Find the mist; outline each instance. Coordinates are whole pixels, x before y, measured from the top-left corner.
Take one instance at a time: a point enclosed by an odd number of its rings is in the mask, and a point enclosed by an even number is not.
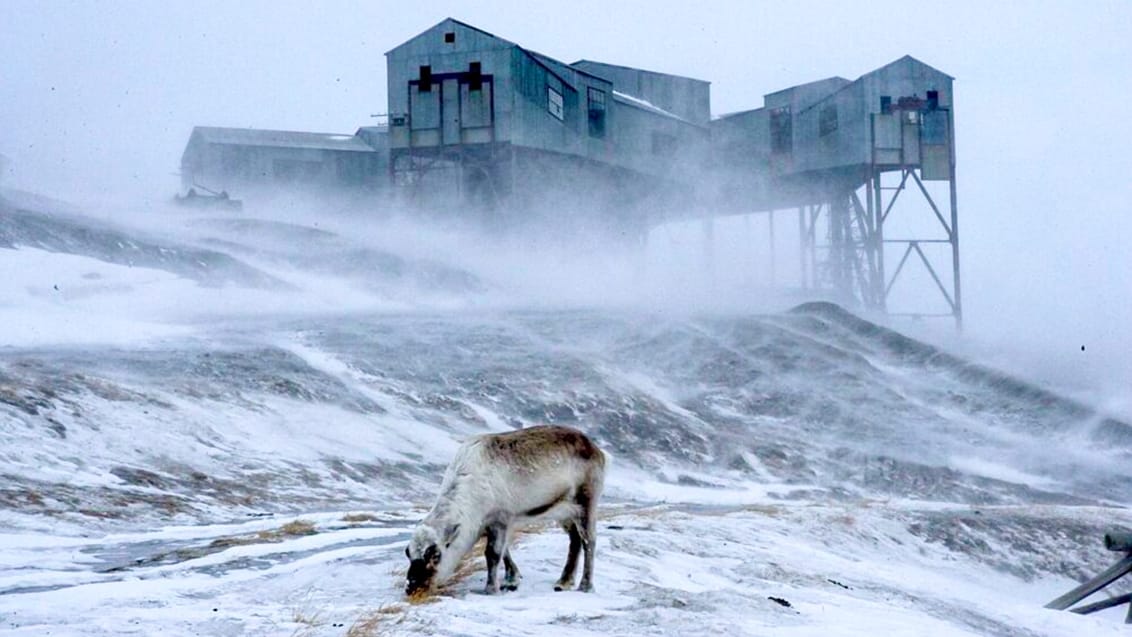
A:
[[[963,337],[938,336],[957,346],[976,344],[1001,364],[1126,407],[1132,349],[1132,257],[1123,242],[1132,229],[1125,176],[1132,167],[1128,149],[1117,141],[1130,132],[1123,111],[1132,82],[1132,49],[1126,42],[1132,12],[1125,2],[1039,3],[1020,8],[969,2],[918,8],[910,21],[886,9],[829,2],[754,5],[714,3],[693,8],[635,3],[578,5],[545,21],[546,6],[499,3],[472,11],[455,3],[418,2],[412,11],[390,11],[383,4],[338,2],[316,7],[279,7],[272,3],[167,3],[151,6],[74,3],[0,6],[0,55],[10,62],[0,86],[0,154],[8,158],[1,186],[49,195],[110,218],[132,211],[160,218],[177,185],[178,160],[193,124],[349,133],[385,110],[384,52],[448,14],[564,60],[587,57],[711,80],[714,114],[761,106],[763,93],[834,74],[852,78],[908,52],[956,76],[958,180],[965,326]],[[710,265],[704,265],[700,223],[691,222],[653,229],[646,255],[620,257],[615,248],[581,255],[487,249],[480,267],[533,294],[552,289],[564,291],[561,301],[627,304],[673,293],[682,307],[712,309],[714,300],[732,308],[760,306],[771,278],[765,238],[746,239],[748,225],[765,226],[765,216],[720,221]],[[429,227],[414,228],[406,213],[397,244],[432,254],[452,245],[472,259],[480,240],[448,238],[429,246]],[[784,246],[775,279],[787,277],[790,250]]]
[[[242,217],[262,223],[242,226],[190,214],[171,205],[181,152],[194,124],[350,133],[386,110],[384,52],[448,14],[564,60],[586,57],[711,80],[713,115],[761,106],[763,94],[834,74],[853,78],[908,52],[955,76],[960,243],[965,323],[961,334],[945,321],[870,317],[987,363],[1076,396],[1113,414],[1132,417],[1132,257],[1124,239],[1132,233],[1125,176],[1132,167],[1129,150],[1117,141],[1129,133],[1123,111],[1132,83],[1132,49],[1126,42],[1132,11],[1125,3],[1095,3],[1084,9],[1061,3],[1039,3],[1022,10],[968,3],[918,8],[915,20],[901,21],[886,8],[807,3],[660,8],[646,3],[580,6],[547,23],[543,7],[500,3],[471,12],[453,3],[422,3],[410,12],[364,3],[334,3],[317,7],[278,7],[271,3],[135,6],[88,3],[0,7],[0,54],[12,64],[0,85],[0,187],[50,197],[84,218],[152,238],[154,245],[225,251],[280,284],[247,291],[154,277],[121,285],[150,289],[142,303],[80,278],[91,265],[79,263],[61,299],[104,317],[108,326],[145,321],[159,334],[181,330],[207,317],[305,312],[414,312],[600,308],[665,316],[777,312],[814,297],[798,289],[797,234],[789,211],[776,214],[777,240],[769,243],[769,213],[718,217],[707,231],[701,210],[664,211],[674,220],[654,225],[644,238],[598,240],[570,226],[578,211],[527,208],[507,211],[512,218],[563,216],[560,226],[523,233],[486,232],[460,210],[422,212],[389,195],[359,202],[310,191],[248,202]],[[922,272],[897,293],[912,305],[939,302]],[[24,291],[42,302],[52,298],[55,273],[47,271]],[[287,246],[310,230],[321,232],[310,252]],[[373,281],[358,266],[395,268]],[[41,325],[11,331],[47,338]],[[37,268],[37,263],[8,260],[6,268]],[[460,282],[434,287],[439,271]]]

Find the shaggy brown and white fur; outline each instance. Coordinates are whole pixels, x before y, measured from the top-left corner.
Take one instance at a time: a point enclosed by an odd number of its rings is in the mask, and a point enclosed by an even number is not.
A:
[[[501,587],[496,575],[501,558],[506,569],[502,590],[516,590],[521,577],[508,549],[514,528],[538,520],[557,520],[570,537],[566,563],[554,590],[566,590],[573,586],[579,552],[584,552],[583,575],[577,590],[592,591],[597,503],[603,487],[605,455],[583,432],[560,426],[538,426],[512,432],[476,436],[462,445],[447,470],[437,502],[415,531],[406,552],[410,562],[405,593],[412,594],[444,584],[480,537],[486,536],[487,594],[497,593]]]

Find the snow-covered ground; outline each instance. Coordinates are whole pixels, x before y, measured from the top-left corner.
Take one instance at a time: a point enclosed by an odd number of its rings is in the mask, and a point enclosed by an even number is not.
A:
[[[0,566],[0,630],[13,635],[341,635],[345,634],[534,635],[657,635],[718,634],[763,635],[1123,635],[1123,610],[1087,617],[1041,609],[1042,604],[1074,585],[1067,577],[1025,579],[910,532],[920,520],[945,515],[960,524],[984,516],[1032,524],[1132,522],[1127,512],[1057,507],[928,507],[927,512],[907,503],[857,501],[834,505],[805,502],[728,507],[619,505],[603,515],[596,593],[552,592],[565,550],[565,536],[550,530],[524,536],[514,552],[525,579],[517,592],[493,596],[482,595],[483,572],[476,572],[430,602],[412,606],[403,600],[404,546],[417,511],[318,513],[259,519],[242,524],[204,525],[82,537],[37,534],[0,536],[4,549]],[[279,532],[297,521],[312,525],[295,536]],[[1009,557],[1014,547],[1003,544],[994,548]],[[1014,559],[1033,559],[1035,554],[1023,550]]]
[[[1098,636],[1124,630],[1122,608],[1087,617],[1042,609],[1043,604],[1116,560],[1099,541],[1107,529],[1132,527],[1127,495],[1132,484],[1132,427],[1118,419],[856,318],[833,305],[812,304],[787,312],[698,315],[657,306],[574,309],[511,302],[516,281],[499,276],[498,262],[462,263],[443,254],[410,254],[370,225],[352,232],[341,218],[320,223],[195,214],[110,222],[55,211],[43,200],[34,207],[0,207],[0,383],[0,634],[29,635],[701,634]],[[430,603],[409,605],[401,598],[405,542],[461,437],[537,423],[566,423],[588,431],[611,456],[594,594],[551,592],[567,543],[558,530],[525,534],[515,552],[525,577],[519,592],[482,596],[482,568]]]

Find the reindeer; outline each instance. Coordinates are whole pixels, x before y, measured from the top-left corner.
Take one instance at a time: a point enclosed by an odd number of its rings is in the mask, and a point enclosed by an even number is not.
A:
[[[437,502],[415,530],[405,554],[410,560],[405,594],[412,595],[443,584],[480,537],[486,536],[487,594],[499,593],[501,587],[496,575],[501,558],[506,569],[502,590],[516,591],[522,577],[509,552],[514,527],[545,519],[557,520],[570,537],[566,563],[554,589],[558,591],[572,589],[579,552],[584,549],[583,575],[577,590],[591,592],[594,557],[597,503],[603,487],[605,454],[582,432],[561,426],[538,426],[511,432],[475,436],[462,445],[445,473]]]

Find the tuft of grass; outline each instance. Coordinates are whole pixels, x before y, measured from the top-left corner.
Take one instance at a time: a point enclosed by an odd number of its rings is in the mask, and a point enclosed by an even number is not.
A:
[[[375,637],[382,626],[402,624],[406,619],[406,606],[394,603],[383,605],[375,609],[363,613],[351,624],[346,633],[346,637]]]
[[[353,513],[342,516],[342,521],[349,523],[357,523],[378,521],[378,517],[376,515],[369,513]]]
[[[448,581],[441,587],[431,590],[420,591],[412,595],[406,595],[404,599],[408,604],[414,606],[436,602],[443,596],[448,596],[453,587],[464,582],[478,571],[483,570],[482,558],[486,545],[486,540],[481,538],[463,558]],[[391,572],[395,587],[403,587],[406,575],[406,571],[404,567],[397,567]]]
[[[299,625],[290,637],[307,637],[313,634],[315,630],[324,625],[325,623],[320,614],[316,612],[312,615],[308,615],[301,609],[295,609],[292,614],[292,621]]]
[[[262,543],[272,543],[281,542],[288,538],[316,534],[315,524],[307,520],[297,519],[278,528],[260,531],[253,535],[245,535],[224,537],[215,539],[209,544],[209,548],[222,549],[230,547]]]
[[[222,549],[231,547],[259,543],[263,541],[256,536],[231,536],[218,538],[210,542],[208,548]]]
[[[473,576],[484,572],[486,565],[483,558],[486,546],[486,538],[480,538],[473,547],[461,560],[452,575],[445,584],[438,588],[430,591],[423,591],[405,597],[405,601],[410,605],[414,606],[436,602],[442,597],[451,596],[452,589],[466,581]],[[517,546],[525,536],[536,530],[543,530],[545,526],[523,529],[517,529],[513,530],[511,548]],[[396,568],[392,573],[396,581],[394,586],[402,586],[406,573],[405,568]],[[500,564],[500,577],[504,565]]]
[[[326,623],[321,610],[317,608],[312,597],[313,591],[309,589],[296,606],[291,608],[291,621],[298,625],[290,637],[309,637],[314,634],[317,629]]]
[[[314,523],[307,520],[297,519],[284,525],[278,529],[279,533],[283,536],[288,537],[302,536],[315,534],[316,532]]]

